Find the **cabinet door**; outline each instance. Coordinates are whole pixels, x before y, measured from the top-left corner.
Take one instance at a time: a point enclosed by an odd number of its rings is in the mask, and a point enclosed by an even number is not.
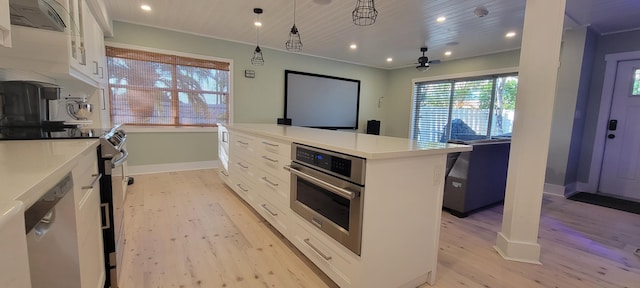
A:
[[[11,47],[11,30],[10,17],[9,4],[9,0],[0,0],[0,46],[5,47]]]

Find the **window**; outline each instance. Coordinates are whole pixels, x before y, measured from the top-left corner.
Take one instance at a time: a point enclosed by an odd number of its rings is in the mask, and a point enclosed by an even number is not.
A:
[[[634,78],[632,92],[632,96],[640,96],[640,69],[636,69],[634,74]]]
[[[417,141],[442,142],[449,140],[466,140],[485,139],[497,136],[510,137],[512,131],[518,78],[514,75],[499,75],[468,79],[462,79],[428,82],[415,82],[414,87],[414,103],[412,121],[412,138]]]
[[[154,126],[190,126],[211,127],[220,122],[228,124],[230,85],[230,63],[223,61],[200,59],[122,48],[106,47],[109,74],[110,108],[111,124],[120,124]]]

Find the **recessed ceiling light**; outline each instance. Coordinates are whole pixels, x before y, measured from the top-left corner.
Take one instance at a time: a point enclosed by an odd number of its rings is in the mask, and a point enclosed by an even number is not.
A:
[[[446,56],[448,56],[452,55],[452,52],[451,51],[447,51],[443,54]]]
[[[387,62],[391,62],[394,60],[390,57],[386,59]]]
[[[512,38],[516,36],[516,32],[508,32],[505,36],[505,37],[510,38]]]
[[[350,47],[351,50],[353,50],[357,49],[357,45],[355,44],[351,44]]]
[[[260,27],[262,26],[262,23],[259,21],[255,21],[254,24],[255,26]]]
[[[446,17],[442,16],[439,17],[435,20],[440,23],[444,22],[446,19]]]
[[[151,7],[148,5],[144,4],[140,6],[141,9],[145,11],[151,11]]]

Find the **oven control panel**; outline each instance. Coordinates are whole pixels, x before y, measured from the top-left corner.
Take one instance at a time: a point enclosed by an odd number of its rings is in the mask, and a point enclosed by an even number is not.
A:
[[[296,151],[296,160],[326,170],[348,177],[351,177],[351,160],[343,158],[330,154],[304,148],[298,147]]]

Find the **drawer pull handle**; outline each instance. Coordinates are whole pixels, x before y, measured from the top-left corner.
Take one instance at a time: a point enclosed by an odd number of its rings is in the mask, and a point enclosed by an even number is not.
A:
[[[263,180],[264,180],[264,181],[272,186],[276,187],[280,185],[277,183],[275,183],[271,181],[265,176],[265,177],[260,178]]]
[[[261,158],[269,161],[273,163],[278,163],[278,160],[277,159],[273,159],[266,156],[262,156]]]
[[[243,191],[246,192],[250,191],[248,190],[241,186],[243,185],[240,184],[235,185],[238,187]]]
[[[279,147],[279,145],[277,144],[270,143],[266,141],[263,141],[262,143],[269,146],[274,147]]]
[[[239,162],[236,164],[242,168],[247,169],[249,168],[250,167],[243,164],[240,162]]]
[[[246,142],[245,142],[237,140],[237,143],[244,145],[248,145],[250,143]]]
[[[223,170],[222,169],[221,174],[222,174],[227,177],[230,175],[225,171]]]
[[[331,260],[333,258],[330,256],[328,256],[325,254],[312,244],[309,238],[305,238],[307,239],[304,239],[304,242],[312,249],[318,254],[322,257],[327,261]]]
[[[85,186],[80,187],[84,190],[86,190],[93,189],[96,183],[100,178],[101,180],[102,174],[98,173],[100,174],[92,174],[92,178],[93,176],[94,178],[90,185],[86,186]]]
[[[267,206],[267,204],[263,204],[260,206],[262,206],[264,210],[265,210],[273,216],[277,216],[278,214],[273,212],[273,211],[270,210]]]

